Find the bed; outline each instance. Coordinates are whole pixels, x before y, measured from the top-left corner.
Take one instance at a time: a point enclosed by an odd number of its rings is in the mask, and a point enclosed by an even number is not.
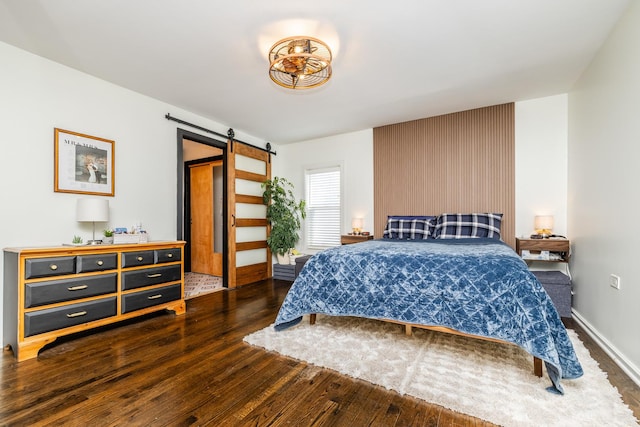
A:
[[[517,345],[545,364],[551,382],[550,391],[562,394],[561,379],[573,379],[582,376],[582,369],[565,328],[549,296],[515,251],[499,239],[500,214],[443,214],[437,217],[389,217],[384,238],[325,250],[310,257],[286,296],[275,321],[275,330],[284,330],[300,322],[303,315],[323,314],[337,316],[354,316],[396,322],[407,326],[407,332],[413,325]]]

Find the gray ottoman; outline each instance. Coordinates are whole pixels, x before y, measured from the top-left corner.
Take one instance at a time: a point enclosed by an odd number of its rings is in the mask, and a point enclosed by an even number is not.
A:
[[[572,302],[571,285],[571,279],[566,275],[559,271],[532,271],[532,272],[540,282],[550,297],[561,317],[571,317],[571,306]]]

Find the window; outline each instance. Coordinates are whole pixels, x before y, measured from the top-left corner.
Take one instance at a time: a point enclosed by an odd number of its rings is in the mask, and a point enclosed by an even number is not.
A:
[[[341,175],[340,166],[327,168],[306,170],[305,174],[306,180],[306,206],[307,210],[306,227],[307,248],[320,249],[340,245],[341,227]]]

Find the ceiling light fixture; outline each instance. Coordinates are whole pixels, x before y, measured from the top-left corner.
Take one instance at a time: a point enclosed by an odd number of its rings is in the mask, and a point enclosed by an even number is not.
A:
[[[327,82],[332,75],[331,64],[332,56],[331,51],[325,43],[317,39],[304,36],[284,38],[274,44],[270,50],[269,55],[270,66],[269,70],[270,78],[279,85],[291,89],[306,89],[319,86]]]

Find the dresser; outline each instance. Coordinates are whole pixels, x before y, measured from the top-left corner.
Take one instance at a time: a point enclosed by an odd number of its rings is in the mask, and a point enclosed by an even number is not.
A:
[[[28,248],[5,248],[4,253],[4,274],[3,325],[4,346],[9,345],[17,359],[21,361],[36,357],[41,348],[59,337],[128,319],[159,310],[172,310],[177,315],[185,314],[183,253],[185,241],[167,241],[130,244]]]

